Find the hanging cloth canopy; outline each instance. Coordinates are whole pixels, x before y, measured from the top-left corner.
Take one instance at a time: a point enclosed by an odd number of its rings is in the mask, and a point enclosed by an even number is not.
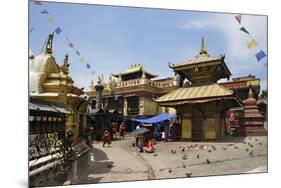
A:
[[[150,124],[160,122],[165,120],[169,120],[178,117],[174,114],[168,114],[162,113],[164,114],[161,114],[154,116],[150,118],[140,119],[134,118],[130,120],[146,124]]]

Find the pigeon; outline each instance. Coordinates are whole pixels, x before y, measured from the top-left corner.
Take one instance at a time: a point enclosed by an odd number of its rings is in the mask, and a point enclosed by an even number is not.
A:
[[[206,158],[206,161],[208,164],[211,163],[208,158],[207,160]]]
[[[193,174],[191,172],[189,173],[185,173],[187,177],[189,177]]]
[[[251,143],[250,146],[251,147],[253,148],[253,145]]]
[[[199,158],[200,157],[198,153],[197,158]]]
[[[154,154],[155,157],[159,155],[155,154]]]
[[[263,145],[262,142],[259,142],[260,145]]]
[[[186,168],[186,165],[184,164],[181,166],[184,168]]]
[[[184,160],[188,159],[187,158],[187,156],[185,155],[181,158]]]
[[[255,140],[256,141],[258,141],[257,137]]]
[[[235,149],[238,149],[240,147],[234,146]]]
[[[228,148],[224,147],[221,149],[225,150]]]
[[[172,148],[171,153],[176,154],[176,150],[173,150]]]
[[[247,142],[245,141],[243,141],[243,144],[247,144]]]
[[[253,156],[253,150],[248,154],[251,156]]]
[[[170,168],[168,172],[171,173],[172,171]]]
[[[185,147],[183,147],[182,150],[183,153],[185,151]]]
[[[212,152],[213,151],[209,149],[208,152]]]
[[[253,138],[249,137],[249,141],[250,140]]]
[[[247,153],[249,150],[247,147],[246,149]]]

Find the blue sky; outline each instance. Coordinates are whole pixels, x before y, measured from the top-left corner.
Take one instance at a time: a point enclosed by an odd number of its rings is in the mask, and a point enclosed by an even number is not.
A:
[[[131,64],[142,64],[147,71],[157,74],[161,77],[173,76],[172,70],[168,68],[168,62],[177,63],[193,58],[199,51],[201,37],[204,36],[206,46],[210,55],[215,55],[226,54],[225,61],[231,72],[233,77],[242,76],[252,74],[261,79],[263,89],[267,87],[267,67],[264,65],[267,61],[267,57],[258,62],[255,57],[255,53],[261,49],[267,54],[267,16],[242,15],[242,25],[250,32],[250,36],[238,30],[241,26],[233,17],[237,14],[214,13],[190,11],[180,11],[172,10],[119,7],[79,4],[43,2],[41,6],[35,5],[30,1],[29,12],[29,27],[33,29],[29,36],[29,46],[35,55],[39,54],[46,39],[49,33],[53,31],[58,25],[62,30],[62,34],[54,36],[53,53],[58,64],[62,64],[65,53],[69,53],[70,70],[70,74],[78,86],[88,88],[90,81],[92,80],[96,81],[98,75],[104,73],[107,80],[110,73],[116,73],[126,71]],[[76,54],[74,50],[70,48],[64,36],[68,37],[80,53],[92,67],[96,74],[91,74],[84,63],[79,62],[79,58]],[[258,44],[258,48],[250,51],[247,47],[247,42],[253,38]],[[50,16],[56,20],[56,24],[49,24],[47,20]],[[48,14],[46,15],[39,12],[47,8]]]

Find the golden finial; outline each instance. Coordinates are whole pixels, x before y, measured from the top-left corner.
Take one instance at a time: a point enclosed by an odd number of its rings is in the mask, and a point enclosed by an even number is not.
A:
[[[50,33],[48,36],[48,39],[46,44],[46,48],[45,52],[48,54],[52,54],[52,45],[53,41],[54,33]]]
[[[253,94],[251,86],[249,89],[249,93],[248,96],[249,98],[253,98]]]
[[[204,39],[204,37],[202,37],[201,44],[200,53],[199,51],[200,56],[202,54],[207,54],[207,50],[205,46]]]

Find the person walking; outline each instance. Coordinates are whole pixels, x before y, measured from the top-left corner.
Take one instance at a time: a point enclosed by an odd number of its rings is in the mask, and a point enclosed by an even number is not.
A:
[[[120,137],[124,138],[125,134],[125,125],[123,121],[120,125],[119,130]]]
[[[111,137],[110,133],[108,129],[105,129],[103,136],[103,146],[104,148],[106,143],[107,143],[109,147],[111,143]]]

